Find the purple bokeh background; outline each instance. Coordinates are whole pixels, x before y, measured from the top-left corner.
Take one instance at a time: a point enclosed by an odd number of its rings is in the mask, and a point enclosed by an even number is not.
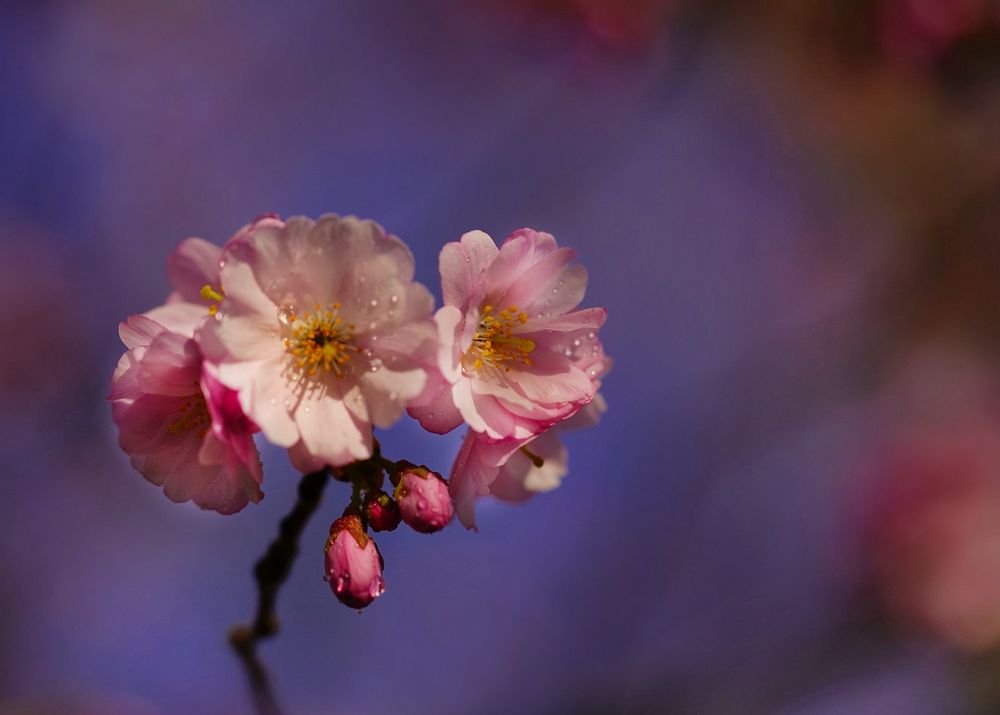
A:
[[[604,52],[558,21],[533,22],[461,0],[337,2],[63,1],[9,2],[0,8],[0,325],[3,331],[0,457],[5,497],[0,503],[0,713],[226,714],[250,711],[243,674],[223,639],[228,627],[250,616],[255,594],[249,571],[294,498],[296,476],[279,450],[264,449],[267,499],[230,518],[171,503],[133,471],[119,449],[104,396],[118,354],[117,322],[160,302],[167,292],[164,257],[186,235],[220,242],[263,211],[314,216],[330,211],[374,218],[413,247],[419,278],[439,294],[435,260],[442,244],[475,227],[499,237],[527,224],[577,248],[591,275],[586,305],[607,305],[611,317],[601,335],[616,364],[603,389],[611,408],[597,429],[570,435],[571,473],[561,488],[521,507],[482,503],[479,534],[452,527],[430,538],[401,530],[378,540],[386,560],[387,594],[361,615],[339,606],[321,579],[321,542],[347,493],[334,484],[304,537],[302,557],[281,596],[282,634],[261,648],[284,704],[294,714],[695,713],[870,714],[955,712],[960,700],[949,661],[931,648],[872,636],[855,612],[854,544],[845,512],[863,431],[851,342],[887,248],[892,219],[835,172],[774,107],[780,88],[737,48],[709,33],[693,60],[672,40],[628,56]],[[387,453],[447,469],[461,435],[434,438],[407,421],[383,436]]]

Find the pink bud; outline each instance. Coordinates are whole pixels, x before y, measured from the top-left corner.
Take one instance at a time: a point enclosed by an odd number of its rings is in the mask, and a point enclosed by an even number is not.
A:
[[[369,526],[376,532],[391,531],[397,528],[401,518],[399,508],[396,502],[389,497],[385,492],[379,490],[368,493],[365,499],[363,509],[365,518]]]
[[[384,592],[384,581],[382,577],[382,559],[372,539],[365,534],[360,518],[356,514],[339,518],[332,524],[326,546],[325,561],[326,578],[339,601],[352,608],[363,609]]]
[[[451,520],[453,513],[453,506],[446,483],[441,476],[422,467],[413,467],[402,474],[395,490],[395,496],[398,503],[402,518],[411,528],[422,533],[431,533],[440,530]]]

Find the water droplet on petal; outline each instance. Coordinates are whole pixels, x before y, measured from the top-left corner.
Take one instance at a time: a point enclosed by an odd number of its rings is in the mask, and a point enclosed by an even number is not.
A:
[[[392,294],[390,300],[392,304],[397,304],[399,300],[399,296],[396,294]]]
[[[307,414],[311,413],[311,408],[309,405],[305,405],[303,408],[304,412]]]
[[[575,347],[579,347],[581,345],[581,341],[579,339],[575,339],[573,342],[573,346]]]
[[[564,356],[569,357],[573,356],[573,351],[570,347],[565,347],[563,351]]]
[[[398,399],[398,393],[394,391],[393,391],[389,393],[389,399],[390,401],[394,401]]]
[[[378,306],[379,305],[379,301],[374,298],[370,300],[370,306],[374,308]]]
[[[287,326],[294,322],[295,316],[294,309],[289,306],[282,306],[277,313],[278,320],[282,325]]]
[[[272,397],[267,401],[272,405],[276,405],[277,403],[277,399],[276,397]]]
[[[587,337],[590,341],[591,340],[595,339],[596,335],[597,334],[593,331],[589,331],[591,332],[588,332]]]

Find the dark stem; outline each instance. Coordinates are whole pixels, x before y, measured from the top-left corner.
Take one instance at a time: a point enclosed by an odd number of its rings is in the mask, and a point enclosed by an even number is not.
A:
[[[280,523],[278,536],[272,541],[263,557],[253,567],[259,595],[257,610],[252,624],[235,626],[229,634],[230,643],[240,657],[246,671],[257,712],[261,715],[282,715],[282,710],[274,696],[267,671],[257,655],[257,642],[278,633],[279,623],[276,610],[277,596],[282,585],[287,578],[299,551],[299,539],[306,524],[318,505],[329,477],[326,469],[303,476],[299,485],[297,502]]]

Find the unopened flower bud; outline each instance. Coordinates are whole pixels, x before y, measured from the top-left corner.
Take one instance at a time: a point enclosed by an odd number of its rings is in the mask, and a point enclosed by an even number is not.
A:
[[[453,506],[448,490],[448,486],[441,476],[423,467],[415,467],[407,470],[401,476],[395,490],[395,496],[398,503],[402,518],[411,528],[422,533],[431,533],[440,530],[451,520],[453,513]]]
[[[361,520],[356,514],[338,518],[331,526],[325,552],[325,565],[326,577],[334,594],[341,602],[350,607],[360,609],[368,605],[384,592],[384,581],[382,577],[382,559],[372,539],[364,532]]]
[[[401,519],[399,507],[395,501],[383,491],[379,490],[367,493],[363,507],[365,519],[370,527],[377,532],[394,530],[399,524]]]

